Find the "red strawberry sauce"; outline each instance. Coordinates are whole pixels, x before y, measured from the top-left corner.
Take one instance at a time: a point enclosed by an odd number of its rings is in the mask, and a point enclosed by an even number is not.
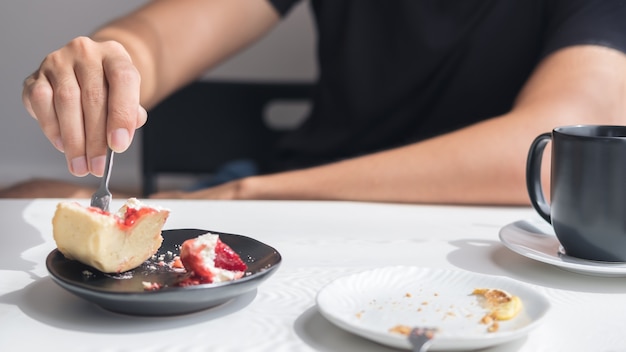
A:
[[[157,212],[155,209],[147,207],[139,208],[134,208],[128,207],[124,216],[124,218],[117,218],[118,223],[120,227],[124,228],[128,228],[133,226],[139,218],[143,216],[149,214]],[[111,214],[96,207],[89,207],[88,210],[97,213],[107,216],[110,216]]]
[[[128,207],[130,208],[127,208],[123,222],[120,224],[127,227],[133,226],[137,220],[143,216],[148,214],[155,213],[156,209],[145,207],[137,209]]]

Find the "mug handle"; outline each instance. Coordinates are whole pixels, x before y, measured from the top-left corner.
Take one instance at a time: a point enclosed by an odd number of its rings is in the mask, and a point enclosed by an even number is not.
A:
[[[527,159],[526,176],[527,189],[533,207],[541,217],[549,223],[551,223],[550,206],[546,200],[541,181],[541,170],[542,158],[546,145],[552,139],[552,134],[548,132],[537,136],[531,145]]]

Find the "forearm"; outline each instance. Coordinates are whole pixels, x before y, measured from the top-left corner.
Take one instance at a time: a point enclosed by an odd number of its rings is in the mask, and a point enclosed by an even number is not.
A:
[[[141,102],[145,107],[150,108],[167,95],[201,75],[205,71],[215,66],[264,34],[278,22],[279,17],[266,0],[161,0],[152,2],[132,13],[105,26],[94,33],[91,38],[98,41],[113,40],[122,44],[129,53],[141,76]]]
[[[142,105],[149,110],[155,103],[156,83],[158,74],[157,67],[157,54],[160,50],[160,39],[150,24],[150,21],[144,21],[141,14],[144,9],[140,9],[138,12],[130,14],[128,16],[118,19],[96,31],[90,36],[93,40],[101,42],[108,41],[114,41],[120,43],[129,54],[133,64],[137,69],[141,78],[140,99]]]
[[[535,129],[517,135],[502,133],[502,126],[512,127],[509,122],[504,123],[499,119],[493,119],[487,122],[419,143],[319,167],[253,178],[244,181],[241,189],[243,198],[270,199],[321,199],[389,202],[467,204],[527,204],[527,195],[525,191],[524,171],[527,148],[535,133]],[[482,134],[485,138],[475,138]]]

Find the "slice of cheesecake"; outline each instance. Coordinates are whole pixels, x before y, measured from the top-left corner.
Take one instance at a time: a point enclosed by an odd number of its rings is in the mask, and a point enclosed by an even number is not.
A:
[[[108,213],[94,207],[86,207],[76,202],[68,201],[58,203],[52,222],[53,226],[53,236],[59,250],[66,258],[79,261],[105,273],[120,273],[137,267],[156,253],[162,242],[161,230],[169,215],[169,210],[144,204],[135,198],[131,198],[115,213]]]

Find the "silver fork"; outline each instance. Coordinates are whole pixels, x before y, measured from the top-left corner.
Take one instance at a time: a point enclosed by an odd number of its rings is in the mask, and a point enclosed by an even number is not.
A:
[[[408,336],[408,338],[412,346],[414,352],[426,352],[433,342],[433,338],[437,330],[436,328],[422,327],[416,327],[411,330]]]
[[[96,207],[108,212],[111,199],[112,195],[108,188],[109,180],[111,172],[111,168],[113,160],[113,151],[109,148],[107,148],[107,151],[105,164],[105,168],[99,188],[95,191],[91,198],[91,206]]]

